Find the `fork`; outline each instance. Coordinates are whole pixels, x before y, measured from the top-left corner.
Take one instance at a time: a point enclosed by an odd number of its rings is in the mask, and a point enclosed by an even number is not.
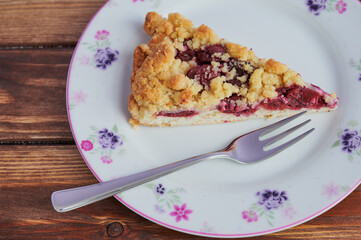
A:
[[[51,199],[54,209],[59,212],[66,212],[104,199],[126,190],[140,185],[147,182],[161,177],[199,162],[205,160],[217,157],[230,159],[243,164],[248,164],[258,162],[270,157],[289,147],[311,133],[315,129],[313,128],[282,144],[269,150],[264,149],[277,142],[291,133],[310,122],[311,120],[309,119],[272,137],[262,140],[263,137],[306,113],[306,110],[268,126],[240,136],[232,141],[225,149],[200,155],[176,162],[156,168],[148,170],[128,176],[122,177],[106,182],[75,188],[57,191],[52,193]]]

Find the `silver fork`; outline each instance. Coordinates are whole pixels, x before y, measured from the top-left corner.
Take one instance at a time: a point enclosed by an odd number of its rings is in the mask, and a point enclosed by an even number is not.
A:
[[[259,139],[306,113],[302,112],[268,126],[243,135],[233,140],[226,148],[222,150],[204,154],[142,172],[127,176],[118,178],[110,181],[81,187],[53,192],[51,199],[54,209],[59,212],[66,212],[101,200],[109,197],[126,190],[166,175],[192,165],[201,161],[217,157],[231,159],[239,163],[246,164],[258,162],[270,157],[296,143],[314,130],[314,127],[283,144],[266,151],[265,148],[278,141],[311,121],[310,119],[307,120],[277,135],[263,140]]]

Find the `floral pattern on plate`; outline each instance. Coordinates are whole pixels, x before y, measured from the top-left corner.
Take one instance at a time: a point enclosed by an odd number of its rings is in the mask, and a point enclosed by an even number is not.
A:
[[[190,214],[194,211],[190,209],[187,209],[187,207],[186,203],[184,203],[180,206],[176,205],[173,205],[174,209],[174,211],[170,212],[170,214],[168,215],[175,217],[175,221],[178,222],[182,220],[184,220],[188,221],[189,219],[189,214]]]
[[[267,223],[271,226],[273,226],[273,221],[275,220],[276,216],[275,216],[278,212],[282,213],[284,217],[288,218],[292,218],[296,213],[295,209],[291,205],[288,201],[290,201],[285,191],[271,190],[265,190],[261,192],[257,192],[256,195],[258,198],[258,202],[252,204],[250,208],[242,212],[242,217],[247,223],[256,222],[260,220],[258,219],[264,218]]]
[[[149,2],[153,2],[153,6],[151,7],[156,8],[158,8],[160,5],[162,0],[132,0],[134,4],[135,3],[140,2],[146,2],[144,1]]]
[[[148,183],[144,185],[144,186],[152,190],[154,193],[157,204],[155,206],[155,210],[160,213],[164,213],[166,208],[167,210],[172,209],[172,207],[176,204],[180,204],[182,203],[181,194],[186,193],[186,190],[183,188],[179,188],[169,189],[164,185],[162,183],[156,184],[152,183]]]
[[[120,134],[116,123],[110,131],[108,128],[102,128],[100,129],[94,126],[89,127],[93,132],[89,137],[81,142],[81,149],[86,152],[90,152],[92,154],[96,154],[100,155],[99,159],[105,164],[111,164],[113,161],[112,155],[116,152],[120,154],[124,153],[125,149],[123,140],[126,138]]]
[[[208,233],[216,233],[215,228],[212,226],[211,226],[206,220],[203,224],[201,229],[200,230],[201,232]]]
[[[167,189],[162,183],[156,184],[152,183],[148,183],[144,185],[144,186],[152,190],[154,193],[156,200],[157,204],[153,207],[155,211],[161,214],[168,212],[170,216],[175,217],[175,221],[178,223],[182,220],[189,221],[189,215],[194,211],[188,208],[187,209],[187,204],[183,202],[179,195],[187,192],[182,188]]]
[[[340,130],[337,134],[337,139],[332,146],[333,147],[341,147],[342,151],[346,153],[347,155],[348,160],[352,162],[354,160],[355,156],[360,157],[361,157],[361,130],[355,128],[359,125],[357,121],[350,121],[347,128]]]
[[[85,46],[89,51],[93,52],[92,58],[88,55],[83,55],[78,58],[79,63],[83,65],[95,66],[96,68],[104,70],[111,66],[113,62],[117,60],[119,55],[119,51],[110,47],[111,43],[109,39],[110,31],[104,30],[98,30],[94,35],[95,42],[82,42],[81,44]]]
[[[339,14],[343,14],[347,9],[347,4],[345,1],[341,0],[306,0],[306,4],[308,7],[310,12],[315,15],[317,16],[320,15],[321,12],[325,10],[328,12],[338,12]]]
[[[361,83],[361,60],[360,58],[358,62],[357,62],[353,59],[352,58],[349,62],[349,65],[353,68],[359,71],[360,71],[359,78],[358,76],[358,81],[360,81]]]
[[[345,186],[338,185],[333,182],[329,182],[331,183],[322,186],[322,195],[326,196],[327,198],[332,199],[336,197],[338,197],[342,194],[343,194],[349,190],[349,186],[345,185]]]
[[[74,108],[80,104],[85,103],[88,96],[83,90],[77,90],[79,91],[74,91],[71,95],[69,105],[69,110],[73,110]]]
[[[113,7],[118,7],[120,4],[116,1],[118,0],[109,0],[107,4],[105,5],[110,8]]]

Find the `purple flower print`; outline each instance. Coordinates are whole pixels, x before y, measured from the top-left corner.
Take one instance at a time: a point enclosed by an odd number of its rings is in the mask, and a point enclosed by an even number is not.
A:
[[[81,149],[83,149],[85,151],[89,151],[93,149],[93,145],[91,141],[87,140],[83,140],[81,143]]]
[[[342,135],[341,136],[341,142],[343,146],[342,150],[351,153],[355,150],[361,146],[361,137],[359,134],[358,136],[358,131],[353,131],[349,129],[345,129]]]
[[[133,3],[137,2],[138,0],[133,0]],[[144,2],[144,0],[139,0],[139,1]]]
[[[116,50],[113,50],[109,47],[104,48],[106,49],[98,49],[95,55],[96,67],[99,68],[105,69],[112,64],[112,62],[116,61],[119,54],[120,53]]]
[[[115,135],[111,130],[110,132],[107,128],[103,128],[105,129],[98,131],[98,140],[103,149],[105,149],[109,148],[114,150],[116,147],[122,145],[123,143],[118,135]]]
[[[165,192],[165,188],[162,184],[158,184],[155,188],[155,190],[156,194],[163,195]]]
[[[361,83],[361,73],[358,79]]]
[[[266,210],[277,209],[283,202],[288,200],[288,198],[285,191],[280,192],[276,190],[272,191],[268,190],[264,190],[263,192],[257,192],[257,194],[255,195],[259,196],[259,199],[258,204],[260,205],[264,205],[266,209]]]
[[[95,36],[96,39],[99,40],[104,40],[108,38],[106,37],[108,37],[110,33],[108,31],[104,30],[100,31],[97,31],[96,35]]]
[[[101,159],[103,163],[108,164],[112,163],[114,161],[109,157],[111,156],[102,156]]]
[[[308,7],[310,12],[317,16],[318,15],[319,15],[321,11],[326,9],[326,6],[327,0],[306,0],[306,4]]]
[[[342,0],[341,0],[337,2],[335,7],[337,11],[341,14],[345,12],[346,11],[347,3],[346,3]]]
[[[256,222],[258,221],[258,217],[257,213],[251,210],[249,211],[243,211],[242,214],[243,220],[244,218],[247,222],[251,223],[249,222]]]
[[[172,216],[176,216],[176,222],[178,222],[183,219],[187,221],[189,220],[188,214],[191,214],[193,211],[189,209],[186,209],[186,204],[184,203],[180,208],[178,205],[174,205],[174,211],[169,214]]]
[[[157,205],[154,206],[155,211],[156,211],[161,214],[162,214],[166,211],[164,209],[157,204]]]

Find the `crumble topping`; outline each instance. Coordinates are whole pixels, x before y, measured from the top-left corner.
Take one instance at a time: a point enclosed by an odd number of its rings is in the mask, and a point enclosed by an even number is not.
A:
[[[133,72],[131,78],[131,88],[132,94],[129,99],[129,109],[132,115],[141,118],[149,112],[155,114],[160,113],[168,115],[173,111],[178,113],[172,116],[185,115],[211,109],[220,109],[225,112],[242,109],[251,113],[257,109],[249,106],[255,106],[267,99],[276,99],[279,94],[279,89],[288,88],[294,86],[304,86],[304,82],[298,73],[289,69],[286,65],[272,59],[267,60],[256,57],[253,51],[243,46],[219,38],[214,31],[205,25],[196,28],[191,21],[177,13],[168,14],[168,18],[163,18],[155,12],[149,12],[146,17],[144,29],[151,38],[148,44],[142,44],[135,49],[134,55]],[[331,95],[327,101],[332,102],[336,96]]]

